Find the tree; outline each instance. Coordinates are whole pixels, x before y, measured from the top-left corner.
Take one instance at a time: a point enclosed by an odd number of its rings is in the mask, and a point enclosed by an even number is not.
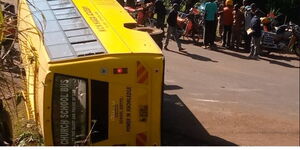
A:
[[[300,24],[300,16],[299,18],[300,10],[300,0],[251,0],[256,3],[260,9],[267,13],[271,11],[271,10],[275,10],[279,14],[283,14],[281,15],[287,16],[287,21],[291,21],[297,24]]]
[[[250,3],[256,3],[257,5],[263,12],[268,13],[272,10],[276,10],[274,11],[279,13],[276,15],[281,14],[287,16],[287,21],[291,21],[299,25],[300,25],[300,0],[250,0]],[[243,0],[234,0],[235,3],[243,4],[242,3]]]

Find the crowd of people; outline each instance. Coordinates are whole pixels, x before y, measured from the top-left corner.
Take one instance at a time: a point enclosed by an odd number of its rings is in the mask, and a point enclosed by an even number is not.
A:
[[[240,49],[242,40],[243,38],[244,44],[244,49],[250,51],[249,57],[255,58],[261,53],[260,44],[260,38],[262,33],[261,28],[261,24],[259,16],[260,11],[257,8],[255,3],[250,4],[250,0],[244,0],[242,8],[239,4],[233,4],[233,0],[226,0],[225,3],[221,2],[217,7],[217,3],[213,0],[209,0],[205,5],[204,22],[205,22],[204,43],[204,48],[215,46],[214,41],[215,41],[217,24],[219,24],[219,31],[222,38],[222,47],[233,49]]]
[[[207,0],[204,5],[203,16],[204,31],[203,36],[203,46],[205,49],[208,48],[216,47],[215,40],[216,42],[216,31],[219,31],[219,34],[222,40],[222,47],[229,49],[234,49],[239,50],[242,46],[243,41],[243,49],[250,52],[249,57],[256,58],[261,53],[260,42],[262,33],[261,22],[259,16],[260,12],[255,3],[251,3],[250,0],[243,0],[243,5],[241,6],[238,4],[234,4],[232,0]],[[157,20],[156,27],[164,30],[164,24],[165,16],[167,17],[166,21],[167,25],[167,32],[165,42],[164,49],[168,49],[169,39],[172,38],[176,41],[179,51],[185,50],[184,49],[179,39],[178,31],[178,13],[182,0],[174,0],[170,1],[172,8],[168,14],[163,0],[137,0],[138,4],[146,6],[153,6],[153,13],[157,13]],[[153,5],[146,5],[151,4]]]

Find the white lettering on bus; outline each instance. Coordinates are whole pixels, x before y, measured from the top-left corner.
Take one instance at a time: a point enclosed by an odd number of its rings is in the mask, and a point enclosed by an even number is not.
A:
[[[67,120],[61,120],[60,123],[60,143],[64,145],[68,145],[69,143],[69,131],[68,133],[69,129],[69,121]]]
[[[59,100],[60,114],[60,134],[59,133],[60,144],[65,145],[69,145],[70,139],[70,135],[69,130],[70,132],[70,122],[67,120],[70,118],[69,105],[69,93],[68,95],[69,89],[69,80],[60,80],[60,96]]]
[[[131,87],[126,87],[126,131],[129,132],[131,131],[131,103],[132,95],[132,91]]]

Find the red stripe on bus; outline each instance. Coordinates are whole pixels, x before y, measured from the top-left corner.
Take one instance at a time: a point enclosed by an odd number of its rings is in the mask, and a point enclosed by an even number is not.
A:
[[[136,142],[137,146],[145,146],[146,144],[147,138],[146,134],[142,133],[138,134],[136,138]]]
[[[137,77],[140,77],[142,73],[146,71],[146,69],[145,69],[142,65],[138,66],[137,70],[138,68],[137,73]]]
[[[148,72],[146,72],[138,81],[138,83],[145,83],[148,78]]]

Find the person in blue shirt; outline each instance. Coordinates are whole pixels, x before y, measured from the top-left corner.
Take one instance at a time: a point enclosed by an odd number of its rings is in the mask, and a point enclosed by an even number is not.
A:
[[[262,32],[261,21],[259,17],[259,12],[255,4],[251,4],[251,8],[254,15],[250,23],[250,28],[254,31],[250,34],[251,38],[251,46],[250,53],[249,57],[252,58],[257,58],[261,51],[260,48],[260,44]]]
[[[217,12],[217,4],[213,1],[215,0],[208,0],[210,1],[206,2],[204,10],[204,23],[205,27],[204,32],[204,48],[207,48],[208,44],[210,44],[210,46],[214,46],[215,45],[214,43],[216,35],[216,30]]]
[[[253,16],[250,5],[250,0],[243,0],[244,10],[244,34],[243,32],[244,36],[244,42],[245,42],[244,46],[245,50],[250,51],[251,43],[251,35],[250,37],[247,33],[247,31],[250,27],[250,23]]]

